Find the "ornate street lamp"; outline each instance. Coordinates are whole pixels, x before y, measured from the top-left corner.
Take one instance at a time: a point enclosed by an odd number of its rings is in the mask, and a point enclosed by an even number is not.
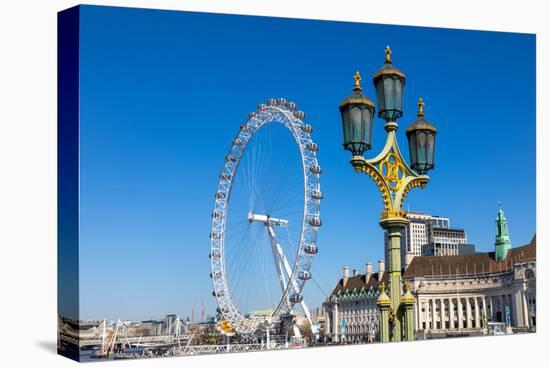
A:
[[[403,103],[403,94],[405,82],[405,74],[401,71],[393,66],[391,55],[391,50],[389,46],[387,46],[385,51],[386,57],[384,66],[375,73],[373,77],[373,82],[376,90],[377,102],[379,110],[378,116],[387,121],[395,121],[402,116],[403,112],[402,101]]]
[[[408,126],[406,130],[406,134],[408,139],[410,156],[411,167],[419,174],[425,174],[430,170],[434,168],[435,138],[438,130],[425,118],[423,108],[425,105],[421,97],[418,103],[417,119]]]
[[[402,208],[403,202],[409,190],[415,187],[424,187],[430,179],[425,173],[434,167],[434,153],[436,129],[424,117],[423,102],[420,102],[417,119],[407,128],[411,159],[411,167],[407,164],[402,155],[397,142],[396,132],[398,128],[397,119],[403,115],[403,94],[405,82],[405,74],[392,65],[391,50],[388,45],[385,51],[386,57],[384,66],[374,74],[373,81],[376,91],[378,110],[378,116],[386,121],[384,128],[387,133],[386,143],[381,152],[372,159],[365,159],[362,154],[371,147],[372,116],[375,108],[368,98],[363,95],[359,73],[356,72],[353,93],[340,104],[344,141],[344,148],[353,154],[350,162],[357,172],[362,172],[371,177],[381,192],[384,208],[381,214],[380,225],[388,234],[388,249],[387,253],[389,297],[383,288],[377,303],[381,309],[380,330],[381,341],[413,340],[414,336],[414,326],[412,312],[415,297],[409,296],[410,292],[406,292],[407,297],[403,298],[403,286],[401,278],[401,262],[400,253],[401,232],[406,226],[408,221]],[[394,315],[391,321],[389,315]]]
[[[360,82],[361,78],[357,70],[354,76],[355,83],[352,94],[343,100],[339,106],[342,117],[342,124],[344,141],[343,144],[344,148],[349,151],[360,160],[365,150],[371,149],[372,131],[372,127],[374,111],[374,103],[367,97],[363,94]]]

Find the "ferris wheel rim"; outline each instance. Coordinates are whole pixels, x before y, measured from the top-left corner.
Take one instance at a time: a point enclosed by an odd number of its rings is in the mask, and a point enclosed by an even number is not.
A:
[[[290,292],[299,296],[294,298],[299,300],[307,279],[300,279],[297,275],[299,271],[309,272],[313,258],[317,250],[317,232],[320,225],[320,200],[322,196],[320,189],[320,169],[316,155],[318,147],[311,138],[312,127],[304,123],[304,112],[296,110],[296,104],[281,98],[277,100],[269,99],[266,104],[260,104],[255,112],[249,113],[249,117],[241,127],[232,142],[224,163],[216,192],[214,208],[212,215],[210,256],[211,262],[211,274],[214,290],[213,294],[216,298],[218,306],[218,312],[231,323],[237,332],[244,334],[253,333],[264,319],[260,318],[254,319],[247,318],[235,305],[232,299],[225,266],[225,235],[227,224],[226,220],[229,207],[234,178],[237,174],[241,159],[245,152],[248,143],[262,127],[272,123],[279,123],[290,131],[300,151],[303,180],[303,215],[298,246],[296,256],[292,259],[292,273],[289,278],[288,285],[273,311],[266,319],[272,320],[290,312],[296,302],[288,302]],[[304,250],[307,241],[309,252]],[[291,287],[291,280],[295,281]]]

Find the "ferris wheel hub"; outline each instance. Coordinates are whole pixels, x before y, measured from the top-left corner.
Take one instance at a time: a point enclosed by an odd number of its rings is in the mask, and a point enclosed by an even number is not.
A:
[[[263,223],[268,226],[287,227],[288,227],[288,220],[271,217],[272,216],[266,215],[256,214],[251,211],[248,214],[248,219],[250,223],[257,222]]]

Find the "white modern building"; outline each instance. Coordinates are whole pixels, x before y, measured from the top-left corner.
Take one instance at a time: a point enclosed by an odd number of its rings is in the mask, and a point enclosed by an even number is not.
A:
[[[422,256],[453,256],[470,254],[475,252],[474,246],[467,243],[467,236],[464,230],[460,229],[442,228],[429,226],[429,236],[428,243],[422,246]]]
[[[403,269],[406,269],[415,256],[443,256],[462,255],[474,252],[474,246],[468,244],[466,232],[462,229],[452,229],[450,226],[450,218],[442,217],[422,213],[408,212],[406,216],[409,222],[406,228],[402,231],[401,244],[401,259]],[[384,238],[385,248],[385,255],[387,260],[388,239],[386,233]]]

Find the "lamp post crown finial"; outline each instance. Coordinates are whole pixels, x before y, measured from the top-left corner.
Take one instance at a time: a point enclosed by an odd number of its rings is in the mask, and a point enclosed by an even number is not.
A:
[[[381,282],[380,289],[381,292],[384,293],[385,293],[385,291],[386,287],[384,282]]]
[[[354,91],[361,91],[362,89],[360,82],[361,81],[361,77],[359,71],[356,71],[354,75],[355,84],[354,87]]]
[[[417,116],[424,116],[424,112],[423,107],[425,106],[425,102],[424,104],[422,97],[420,97],[417,106],[418,104],[418,109]]]
[[[392,53],[391,49],[389,45],[387,45],[385,51],[386,56],[385,63],[392,63],[391,55]]]

